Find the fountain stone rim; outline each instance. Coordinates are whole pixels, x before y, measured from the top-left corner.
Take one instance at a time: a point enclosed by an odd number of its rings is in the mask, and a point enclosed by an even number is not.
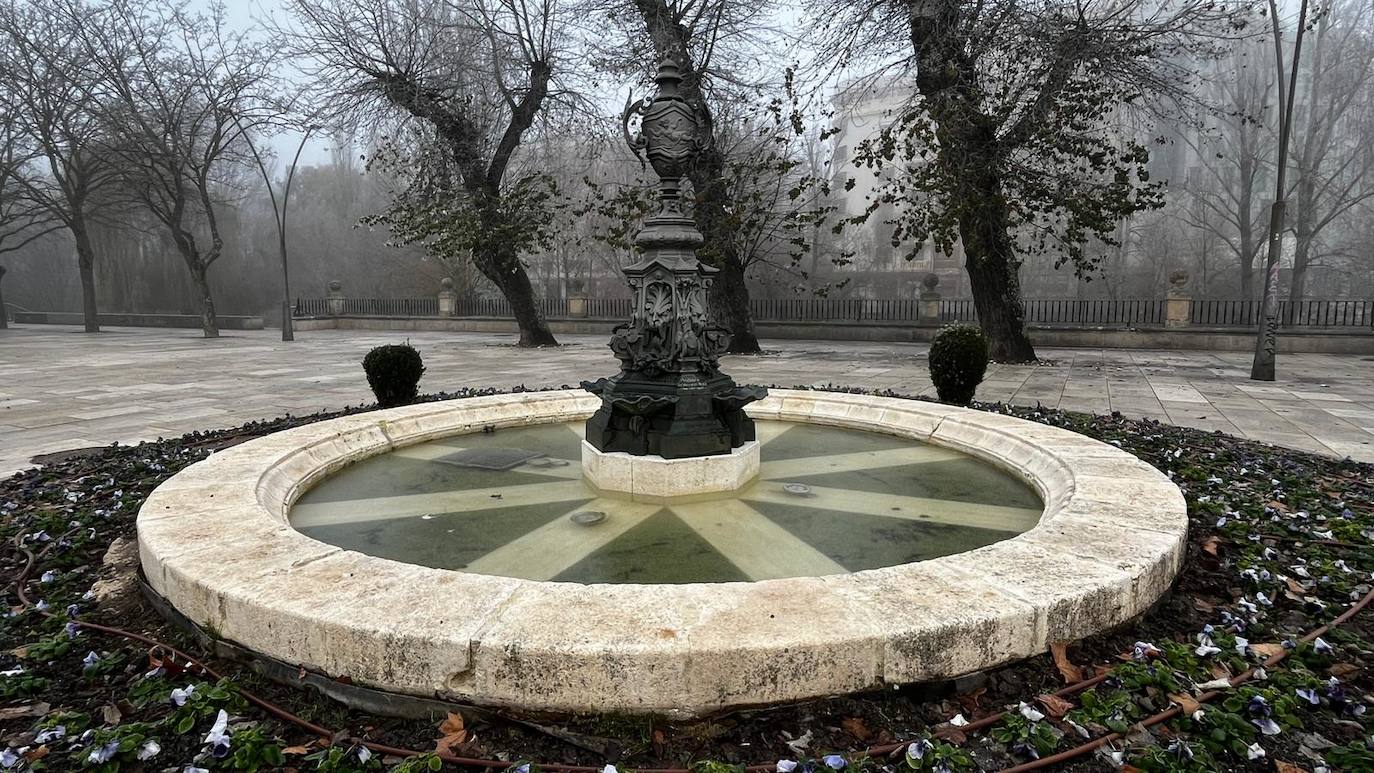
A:
[[[428,568],[352,552],[308,538],[287,524],[289,506],[313,484],[347,464],[401,447],[488,428],[584,420],[601,402],[581,389],[490,396],[416,405],[337,418],[271,434],[213,454],[168,479],[147,498],[136,519],[141,563],[148,585],[189,620],[252,651],[371,687],[413,695],[535,710],[654,712],[685,716],[952,677],[1042,653],[1055,641],[1074,640],[1114,627],[1144,612],[1169,588],[1183,561],[1188,523],[1183,494],[1164,474],[1125,451],[1075,433],[1003,415],[915,400],[842,393],[777,390],[747,409],[755,419],[794,421],[882,432],[964,451],[1020,476],[1038,491],[1046,507],[1038,525],[1021,535],[964,553],[850,574],[714,584],[652,585],[541,582]]]

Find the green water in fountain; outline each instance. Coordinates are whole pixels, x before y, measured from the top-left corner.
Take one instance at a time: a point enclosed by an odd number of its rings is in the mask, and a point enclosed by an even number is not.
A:
[[[288,515],[295,529],[323,542],[385,558],[432,567],[530,579],[588,583],[670,583],[739,581],[844,573],[917,561],[969,550],[1014,536],[1036,525],[1043,505],[1027,484],[993,466],[957,452],[886,435],[807,424],[758,421],[762,472],[750,486],[729,494],[668,503],[638,503],[599,494],[580,478],[582,423],[553,424],[458,436],[402,449],[357,463],[322,481],[298,500]]]

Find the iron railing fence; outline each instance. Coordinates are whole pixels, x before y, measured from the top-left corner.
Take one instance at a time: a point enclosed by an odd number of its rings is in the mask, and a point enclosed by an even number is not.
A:
[[[1277,316],[1281,325],[1295,327],[1301,326],[1320,327],[1374,327],[1374,300],[1305,300],[1300,302],[1280,301]],[[1191,304],[1190,323],[1201,326],[1256,326],[1262,318],[1262,302],[1255,300],[1193,300]]]
[[[921,301],[912,299],[882,300],[801,298],[793,299],[752,299],[751,312],[757,321],[914,322],[921,320]],[[1039,299],[1024,301],[1025,320],[1032,324],[1135,326],[1163,325],[1166,320],[1167,300],[1152,299],[1092,300],[1064,299]],[[335,308],[343,316],[383,316],[412,317],[439,316],[437,297],[402,299],[349,299],[298,298],[292,313],[297,317],[333,316]],[[1279,322],[1286,327],[1374,327],[1374,301],[1322,299],[1280,303]],[[1261,302],[1252,300],[1191,300],[1189,325],[1201,327],[1255,327],[1261,318]],[[456,300],[454,317],[513,317],[509,302],[498,297]],[[624,319],[630,316],[632,301],[627,298],[587,298],[584,316],[594,319]],[[975,322],[978,316],[972,299],[941,299],[939,313],[941,322]],[[552,318],[570,317],[567,299],[542,299],[538,303],[543,315]]]
[[[1165,302],[1161,300],[1089,300],[1067,299],[1036,299],[1022,302],[1025,322],[1036,324],[1119,325],[1157,325],[1165,322]],[[941,301],[940,316],[942,322],[975,322],[978,316],[972,299],[953,299]]]
[[[359,298],[332,299],[324,298],[298,298],[293,308],[293,317],[350,316],[387,316],[410,317],[437,316],[440,312],[437,296],[426,298],[403,298],[393,299]]]

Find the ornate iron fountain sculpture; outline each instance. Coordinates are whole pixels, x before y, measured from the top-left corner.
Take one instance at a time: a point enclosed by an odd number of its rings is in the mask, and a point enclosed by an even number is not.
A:
[[[654,99],[628,103],[621,122],[627,140],[637,157],[642,150],[659,179],[659,211],[648,219],[634,241],[644,257],[623,269],[635,299],[630,321],[614,329],[609,345],[622,367],[618,375],[582,385],[602,398],[601,408],[587,421],[586,440],[600,451],[678,458],[724,454],[754,438],[754,425],[741,408],[768,393],[761,387],[740,387],[718,368],[718,357],[728,349],[729,331],[712,323],[708,313],[707,294],[717,269],[701,264],[694,253],[704,239],[681,206],[680,182],[692,160],[702,148],[694,112],[678,93],[681,78],[677,64],[665,59],[657,74],[658,92]],[[631,137],[628,123],[635,114],[643,115],[639,135]]]

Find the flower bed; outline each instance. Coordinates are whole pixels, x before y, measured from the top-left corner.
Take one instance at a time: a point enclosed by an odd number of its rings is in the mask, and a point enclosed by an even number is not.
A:
[[[217,681],[163,650],[73,624],[72,617],[118,627],[196,654],[197,646],[147,607],[125,569],[102,568],[102,558],[115,540],[127,546],[137,508],[156,484],[217,448],[327,416],[285,419],[129,448],[117,447],[0,481],[0,530],[10,546],[4,558],[10,577],[23,573],[28,608],[10,587],[11,614],[0,623],[0,691],[6,746],[0,765],[66,769],[284,768],[334,770],[427,769],[444,761],[433,756],[404,761],[386,751],[412,749],[519,766],[521,759],[634,769],[696,767],[721,773],[746,763],[797,769],[1005,769],[1078,746],[1090,737],[1120,733],[1111,745],[1061,763],[1057,769],[1098,770],[1125,763],[1146,770],[1262,770],[1374,770],[1368,706],[1371,612],[1304,643],[1301,638],[1368,593],[1374,561],[1374,469],[1199,431],[1108,417],[979,406],[1079,431],[1131,451],[1170,475],[1186,493],[1192,522],[1188,560],[1174,590],[1150,613],[1121,629],[978,677],[873,695],[825,700],[682,723],[608,716],[518,718],[470,708],[451,718],[387,719],[347,711],[310,693],[267,682],[240,664],[210,659]],[[1279,654],[1285,657],[1257,679],[1229,687],[1236,676]],[[286,721],[255,702],[261,698],[313,723],[313,730]],[[1085,690],[1052,694],[1100,672],[1103,678]],[[1173,706],[1176,716],[1143,728],[1141,722]],[[894,753],[864,757],[872,746]]]

